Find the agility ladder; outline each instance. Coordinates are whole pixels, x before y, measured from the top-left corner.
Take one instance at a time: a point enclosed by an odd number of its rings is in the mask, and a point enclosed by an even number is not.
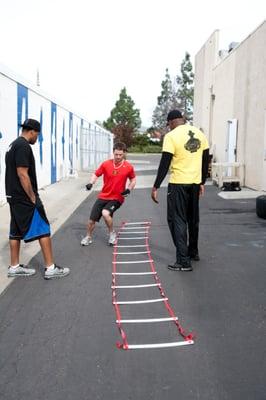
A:
[[[149,230],[151,223],[146,220],[141,222],[123,222],[120,227],[114,247],[113,255],[112,282],[112,302],[114,306],[116,315],[116,323],[123,341],[116,344],[119,349],[129,350],[130,349],[146,349],[159,348],[174,347],[194,344],[194,334],[187,334],[179,322],[177,317],[172,309],[166,296],[159,278],[154,266],[154,262],[151,256],[151,251],[149,245]],[[184,340],[175,342],[147,344],[128,344],[127,337],[125,331],[122,326],[123,324],[167,322],[165,321],[173,321]],[[133,319],[122,319],[121,315],[120,306],[122,305],[152,303],[163,302],[167,311],[169,316],[165,318]],[[146,287],[159,287],[160,298],[145,300],[117,301],[117,290],[131,288],[144,288]],[[135,285],[117,285],[117,277],[122,275],[125,276],[149,275],[154,278],[154,283]],[[140,272],[117,272],[117,265],[120,264],[149,264],[151,270]],[[118,255],[138,255],[145,254],[147,258],[143,260],[117,261]],[[128,244],[120,245],[120,241],[126,240],[132,241],[137,240],[143,240],[143,244]],[[123,251],[127,248],[138,249],[138,251]],[[124,235],[131,235],[134,234],[139,236],[121,236]]]

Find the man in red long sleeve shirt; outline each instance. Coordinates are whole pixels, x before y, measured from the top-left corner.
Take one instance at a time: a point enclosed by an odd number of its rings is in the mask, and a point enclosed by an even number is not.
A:
[[[121,142],[114,143],[113,154],[113,159],[105,160],[91,176],[90,181],[86,186],[86,190],[90,190],[98,178],[103,175],[103,187],[91,211],[90,218],[87,227],[87,235],[82,239],[81,244],[82,246],[86,246],[92,243],[92,234],[95,228],[95,224],[103,217],[109,232],[109,245],[113,245],[116,240],[116,234],[113,228],[113,214],[123,203],[125,198],[129,195],[131,190],[134,189],[136,182],[135,172],[133,166],[125,160],[126,149],[126,145]],[[130,181],[128,186],[126,189],[126,185],[128,180]]]

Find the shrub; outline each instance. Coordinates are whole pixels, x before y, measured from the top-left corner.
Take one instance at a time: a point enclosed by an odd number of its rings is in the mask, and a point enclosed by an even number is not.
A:
[[[128,150],[128,152],[133,153],[161,153],[162,148],[160,147],[162,146],[156,144],[156,145],[137,146],[131,146]]]

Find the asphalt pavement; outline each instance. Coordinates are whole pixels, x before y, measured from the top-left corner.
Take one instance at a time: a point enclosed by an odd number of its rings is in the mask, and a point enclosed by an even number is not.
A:
[[[121,340],[115,321],[116,317],[112,302],[111,292],[113,248],[108,246],[106,228],[102,222],[96,227],[93,245],[81,247],[80,242],[85,230],[85,224],[97,193],[90,194],[56,232],[53,237],[56,260],[60,264],[71,268],[71,275],[61,280],[44,281],[41,253],[37,253],[31,260],[31,264],[38,268],[37,276],[26,279],[14,279],[0,298],[0,398],[4,400],[72,400],[76,399],[123,400],[170,400],[178,398],[185,400],[195,399],[210,400],[264,400],[266,391],[265,376],[266,367],[265,346],[265,293],[266,221],[256,217],[254,199],[244,199],[227,200],[219,197],[217,187],[207,186],[205,196],[201,200],[200,250],[201,261],[193,263],[193,272],[175,272],[167,269],[166,265],[174,260],[175,251],[166,222],[166,187],[159,190],[159,206],[150,200],[150,187],[154,179],[154,169],[158,159],[143,158],[152,161],[147,165],[136,162],[138,173],[139,189],[135,189],[115,215],[115,226],[117,230],[123,221],[131,222],[145,220],[151,222],[149,243],[154,263],[167,297],[181,324],[190,332],[196,332],[195,345],[161,349],[121,350],[116,347],[116,342]],[[125,326],[124,329],[130,343],[172,342],[182,340],[173,322]],[[166,317],[163,305],[155,304],[151,306],[135,305],[120,308],[124,318]],[[117,294],[122,300],[159,297],[158,287],[122,290]],[[121,284],[129,283],[124,276]],[[131,277],[133,283],[138,283],[137,278]]]

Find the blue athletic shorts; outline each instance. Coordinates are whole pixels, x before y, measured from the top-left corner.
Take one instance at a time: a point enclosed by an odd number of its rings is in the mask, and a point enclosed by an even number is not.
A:
[[[34,241],[43,237],[50,236],[50,225],[46,215],[44,207],[39,197],[36,198],[36,205],[26,199],[10,204],[10,212],[11,216],[10,227],[9,239],[18,240],[23,240],[26,242]]]

